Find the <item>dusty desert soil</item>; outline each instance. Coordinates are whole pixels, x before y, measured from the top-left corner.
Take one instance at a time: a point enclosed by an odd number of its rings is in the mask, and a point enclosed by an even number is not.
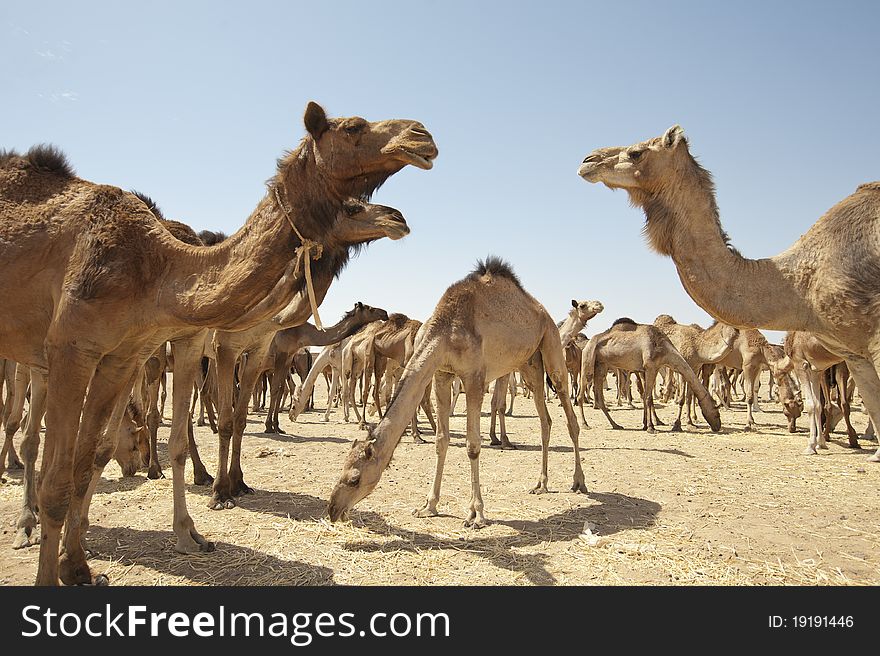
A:
[[[307,413],[294,425],[282,415],[283,436],[261,434],[264,415],[251,415],[243,447],[244,479],[257,490],[232,510],[208,510],[209,489],[188,484],[187,502],[198,529],[218,546],[214,553],[191,556],[175,554],[171,530],[171,479],[149,481],[144,474],[123,480],[115,463],[110,464],[94,498],[88,542],[94,572],[107,572],[113,584],[254,585],[332,584],[477,585],[663,584],[880,584],[880,528],[875,497],[880,481],[880,466],[864,461],[877,444],[864,441],[864,451],[848,449],[841,434],[821,456],[802,457],[806,434],[789,435],[779,405],[763,400],[759,433],[744,433],[745,406],[722,412],[724,432],[715,436],[705,428],[650,436],[640,431],[641,410],[613,409],[614,417],[629,430],[611,432],[600,413],[587,409],[592,428],[581,432],[582,455],[589,495],[569,493],[572,452],[559,402],[551,402],[550,494],[530,495],[540,467],[539,425],[531,402],[519,397],[508,425],[517,452],[484,447],[481,456],[483,491],[490,527],[477,531],[462,526],[469,493],[469,466],[463,443],[463,397],[452,420],[452,439],[438,518],[416,519],[410,512],[422,504],[435,468],[433,445],[416,445],[405,435],[378,489],[358,506],[350,524],[333,525],[321,517],[351,440],[361,434],[356,425],[322,421],[323,413]],[[13,552],[11,545],[21,492],[20,472],[10,472],[0,490],[0,584],[32,584],[39,548]],[[215,439],[207,428],[199,428],[196,435],[209,471],[214,467]],[[580,535],[589,521],[606,543],[593,547]],[[160,429],[162,465],[170,477],[164,444],[168,423]],[[859,430],[868,422],[859,405],[853,421]],[[660,417],[671,423],[674,406],[660,407]],[[323,390],[318,391],[318,407],[324,409]]]

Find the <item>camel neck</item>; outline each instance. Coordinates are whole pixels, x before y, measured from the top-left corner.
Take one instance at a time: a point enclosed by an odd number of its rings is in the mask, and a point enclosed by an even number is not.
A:
[[[809,325],[811,315],[796,288],[792,261],[786,254],[755,260],[745,258],[730,246],[720,223],[711,182],[696,174],[682,175],[666,194],[658,193],[642,203],[647,217],[646,231],[655,249],[672,257],[684,288],[697,304],[717,319],[738,328],[761,328],[783,330],[795,325]]]
[[[300,243],[289,223],[294,221],[305,238],[312,238],[330,226],[341,203],[333,194],[322,194],[322,187],[309,177],[308,167],[298,162],[279,172],[275,184],[282,185],[290,214],[290,220],[271,193],[262,199],[243,227],[227,240],[214,247],[185,247],[167,240],[169,268],[159,295],[159,304],[184,324],[209,326],[222,329],[239,329],[270,318],[289,303],[303,272],[293,270],[295,251]],[[323,298],[318,289],[322,284],[316,280],[316,293]]]
[[[569,343],[573,340],[574,336],[582,330],[585,324],[578,318],[576,309],[572,309],[568,316],[560,327],[559,330],[560,337],[563,349],[567,347]]]

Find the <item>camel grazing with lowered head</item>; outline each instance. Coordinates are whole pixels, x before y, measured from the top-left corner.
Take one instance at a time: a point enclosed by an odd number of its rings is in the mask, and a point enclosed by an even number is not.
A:
[[[35,147],[23,155],[13,152],[0,153],[0,288],[7,290],[0,322],[0,355],[32,367],[31,416],[40,416],[46,408],[46,442],[39,495],[41,537],[37,584],[92,582],[81,538],[88,521],[88,504],[103,467],[115,449],[116,432],[132,385],[141,365],[164,342],[182,332],[207,327],[242,329],[274,316],[304,284],[303,269],[330,226],[338,221],[345,199],[367,195],[408,163],[427,169],[438,152],[429,133],[416,121],[394,120],[370,122],[358,117],[330,119],[318,105],[310,103],[304,116],[308,135],[280,164],[270,188],[242,230],[212,249],[181,244],[162,226],[138,198],[115,187],[95,184],[77,177],[64,155],[52,147]],[[183,481],[192,381],[177,381],[169,447],[174,475],[176,550],[189,553],[214,548],[197,532],[186,508]],[[59,559],[62,526],[64,530],[64,555]]]
[[[433,485],[424,506],[414,513],[421,517],[436,515],[445,460],[449,442],[449,422],[452,378],[457,375],[462,378],[467,402],[467,449],[471,472],[471,498],[466,525],[479,528],[486,525],[479,475],[480,435],[480,412],[487,382],[518,368],[531,382],[541,425],[542,465],[539,481],[532,492],[547,492],[547,462],[550,432],[550,421],[543,392],[545,371],[560,393],[574,450],[573,491],[586,492],[578,442],[578,424],[568,396],[567,376],[558,330],[545,308],[524,289],[509,265],[495,257],[490,257],[466,277],[448,288],[419,332],[414,351],[383,419],[370,431],[367,440],[355,440],[344,464],[341,477],[331,493],[328,510],[331,521],[342,519],[353,506],[375,488],[419,402],[429,381],[434,377],[437,406],[436,470]]]
[[[511,371],[511,375],[506,374],[495,380],[490,407],[490,445],[499,446],[503,449],[517,449],[507,437],[505,420],[506,412],[507,394],[511,384],[511,376],[516,374]],[[572,298],[571,303],[572,307],[565,320],[558,324],[558,331],[564,355],[566,359],[565,350],[573,344],[575,336],[585,327],[588,321],[603,311],[604,307],[601,302],[594,300],[578,301]],[[500,433],[500,440],[496,437],[495,430],[496,417],[498,418]],[[565,370],[569,371],[567,363]]]
[[[627,317],[615,320],[610,329],[594,337],[584,352],[578,405],[582,419],[586,423],[583,410],[584,396],[589,380],[593,380],[594,401],[598,409],[602,410],[614,430],[622,428],[611,417],[604,400],[604,381],[609,368],[614,367],[630,372],[644,372],[643,395],[643,429],[650,433],[655,433],[653,396],[657,373],[661,367],[668,366],[680,374],[691,387],[699,402],[703,415],[713,431],[718,432],[721,427],[720,416],[710,396],[697,375],[675,348],[671,341],[661,330],[654,326],[636,323]]]
[[[880,268],[880,181],[863,184],[823,215],[795,244],[777,256],[756,260],[746,259],[731,246],[721,225],[711,176],[692,156],[682,128],[674,126],[658,137],[624,147],[599,148],[587,156],[577,172],[586,181],[626,190],[632,203],[646,211],[645,233],[653,250],[672,257],[688,295],[714,318],[736,327],[810,332],[833,353],[843,357],[858,386],[873,426],[880,420],[880,314],[874,309],[880,299],[880,279],[874,272]],[[880,448],[868,459],[880,463]]]
[[[717,362],[729,354],[733,347],[733,343],[738,333],[737,329],[717,321],[709,328],[705,330],[698,326],[678,324],[671,315],[663,314],[656,318],[653,325],[658,328],[668,337],[679,353],[693,370],[696,375],[700,375],[703,365]],[[681,431],[682,411],[686,403],[688,407],[688,424],[693,425],[690,406],[694,392],[688,387],[686,391],[680,395],[678,415],[671,431]]]

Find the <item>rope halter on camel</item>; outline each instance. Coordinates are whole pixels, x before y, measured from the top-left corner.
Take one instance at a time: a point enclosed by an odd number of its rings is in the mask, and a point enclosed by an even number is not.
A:
[[[274,186],[274,193],[276,201],[281,209],[301,244],[296,250],[296,259],[294,267],[294,277],[298,276],[304,267],[307,291],[316,328],[323,331],[323,326],[319,314],[311,274],[310,263],[312,259],[317,260],[322,257],[323,247],[320,243],[304,238],[291,218],[289,210],[282,201],[277,186]],[[311,254],[314,249],[314,255]]]

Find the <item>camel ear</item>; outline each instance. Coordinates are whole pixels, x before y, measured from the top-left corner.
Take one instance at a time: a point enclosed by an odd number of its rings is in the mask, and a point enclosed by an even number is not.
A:
[[[578,306],[578,302],[574,299],[571,300],[572,307],[577,308]]]
[[[364,455],[367,460],[373,459],[375,455],[373,444],[374,440],[369,440],[364,449]]]
[[[351,446],[352,451],[358,444],[360,439],[356,438],[352,441]]]
[[[363,308],[363,304],[362,302],[358,302],[355,304],[355,308],[359,310]]]
[[[662,146],[668,148],[673,148],[683,141],[685,137],[683,129],[678,125],[674,125],[665,132],[662,138]]]
[[[327,130],[329,126],[326,114],[323,108],[315,102],[310,101],[306,108],[304,116],[304,123],[307,130],[316,140]]]

